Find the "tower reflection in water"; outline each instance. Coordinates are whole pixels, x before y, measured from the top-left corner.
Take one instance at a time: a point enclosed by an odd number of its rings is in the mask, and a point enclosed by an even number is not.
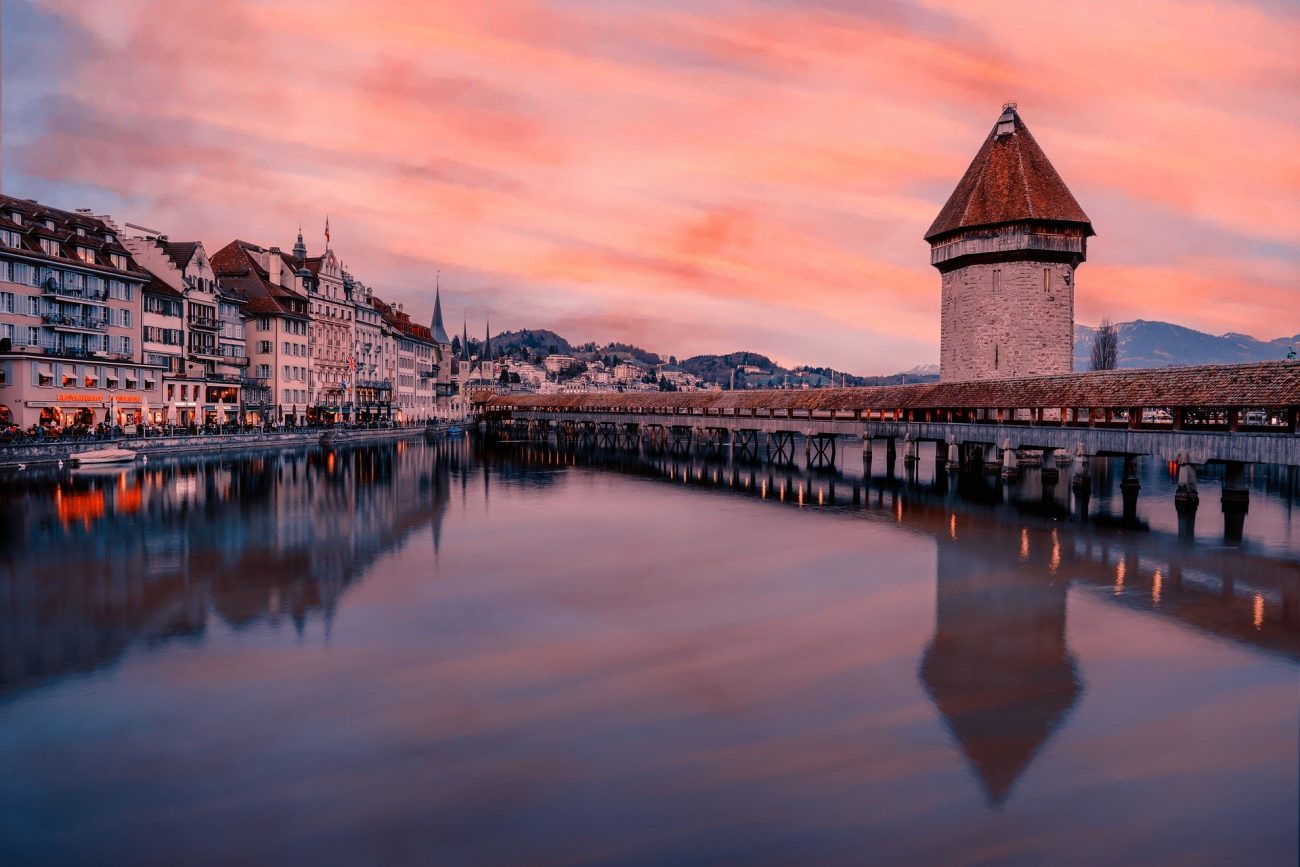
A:
[[[344,595],[375,559],[430,523],[436,544],[449,495],[450,477],[464,459],[462,446],[413,447],[400,443],[332,450],[243,454],[212,459],[157,460],[130,469],[39,470],[6,480],[0,492],[0,656],[0,701],[58,679],[113,664],[129,647],[178,640],[200,641],[215,619],[237,630],[262,621],[303,632],[314,619],[327,630]]]
[[[1044,486],[1032,471],[1014,489],[983,472],[952,474],[939,470],[921,481],[914,472],[882,478],[785,466],[661,456],[646,457],[517,445],[497,448],[496,466],[597,466],[683,485],[757,498],[788,508],[834,510],[932,536],[937,547],[935,629],[918,667],[918,678],[991,806],[998,807],[1013,797],[1015,785],[1084,696],[1084,684],[1067,643],[1067,601],[1071,586],[1097,591],[1098,599],[1157,615],[1185,627],[1292,661],[1300,661],[1300,568],[1293,560],[1240,550],[1189,545],[1174,534],[1118,531],[1106,521],[1097,525],[1072,518],[1069,478]]]
[[[1067,583],[1044,579],[1050,565],[1041,555],[1030,559],[1004,546],[990,546],[976,553],[974,544],[938,535],[935,635],[923,658],[919,673],[928,693],[970,763],[990,803],[1003,804],[1017,780],[1078,699],[1082,686],[1066,644]]]

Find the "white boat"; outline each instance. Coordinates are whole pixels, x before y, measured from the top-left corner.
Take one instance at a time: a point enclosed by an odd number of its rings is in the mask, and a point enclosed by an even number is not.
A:
[[[133,463],[136,457],[136,452],[128,449],[116,448],[108,448],[81,452],[70,455],[69,460],[81,466],[88,465],[112,464]]]

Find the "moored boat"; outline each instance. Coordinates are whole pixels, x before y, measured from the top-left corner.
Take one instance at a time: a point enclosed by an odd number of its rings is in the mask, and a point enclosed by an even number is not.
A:
[[[137,453],[129,449],[115,448],[106,448],[75,453],[69,456],[69,461],[81,466],[91,465],[133,463]]]

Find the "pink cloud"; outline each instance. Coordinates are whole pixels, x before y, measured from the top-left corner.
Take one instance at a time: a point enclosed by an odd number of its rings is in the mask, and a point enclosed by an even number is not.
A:
[[[31,182],[78,186],[119,203],[122,217],[221,245],[236,236],[287,245],[300,218],[310,227],[329,211],[338,249],[351,269],[388,296],[428,307],[429,275],[440,267],[455,303],[492,312],[494,326],[610,328],[571,338],[669,340],[677,354],[745,347],[788,359],[880,373],[932,360],[937,352],[938,283],[921,236],[975,151],[1005,98],[1018,98],[1026,121],[1096,224],[1101,237],[1079,278],[1079,318],[1165,318],[1217,331],[1294,332],[1300,269],[1300,72],[1292,48],[1300,39],[1297,17],[1241,5],[1204,5],[1192,16],[1168,0],[1077,4],[1060,11],[995,1],[980,7],[940,0],[844,12],[831,5],[710,3],[658,7],[582,5],[515,0],[492,4],[379,2],[370,4],[140,2],[105,5],[48,0],[40,5],[63,23],[63,79],[53,83],[43,133],[9,160]],[[1125,237],[1123,262],[1096,258],[1136,204],[1159,207],[1170,218],[1142,226],[1151,243]],[[1169,251],[1218,234],[1213,261],[1195,261]],[[783,322],[824,328],[821,334],[781,334]],[[1223,254],[1224,238],[1240,239],[1239,249]]]

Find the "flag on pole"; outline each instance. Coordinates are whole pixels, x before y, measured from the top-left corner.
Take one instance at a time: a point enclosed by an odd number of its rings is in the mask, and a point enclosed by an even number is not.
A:
[[[330,237],[329,218],[327,214],[325,226],[325,232],[326,248],[329,249]]]

